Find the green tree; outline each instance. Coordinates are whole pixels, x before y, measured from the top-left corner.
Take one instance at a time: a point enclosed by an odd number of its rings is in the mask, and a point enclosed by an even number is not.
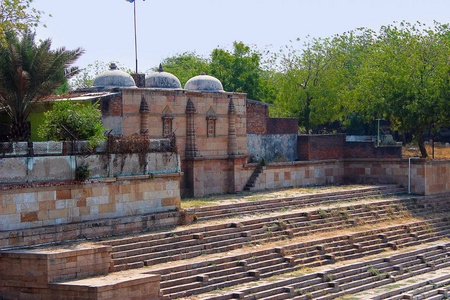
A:
[[[202,72],[209,73],[210,68],[208,59],[203,58],[194,52],[184,52],[184,53],[165,58],[161,63],[164,71],[171,73],[179,79],[182,86],[191,78],[198,75]],[[153,71],[157,71],[158,67],[156,67],[151,70]]]
[[[101,119],[101,113],[98,109],[98,103],[85,105],[73,103],[69,100],[64,101],[58,101],[54,103],[52,110],[44,113],[45,117],[44,123],[39,127],[38,132],[40,137],[58,141],[61,140],[70,140],[74,139],[83,140],[89,140],[91,145],[95,146],[101,141],[105,139],[103,134],[106,129],[102,126]]]
[[[382,118],[391,122],[393,128],[402,133],[407,132],[413,133],[413,137],[417,142],[423,158],[428,156],[424,143],[423,135],[427,131],[433,133],[439,130],[440,126],[449,125],[450,101],[448,89],[450,78],[450,31],[448,25],[435,24],[433,29],[419,23],[413,24],[403,22],[399,24],[383,26],[378,34],[374,34],[373,45],[359,73],[360,79],[357,96],[361,106],[359,111],[367,115],[369,111],[378,118]]]
[[[33,103],[52,93],[57,88],[67,79],[77,74],[80,69],[70,66],[82,55],[83,50],[79,48],[75,50],[66,50],[64,47],[56,50],[51,50],[51,40],[47,39],[38,44],[35,43],[35,34],[27,32],[20,38],[11,34],[7,34],[6,41],[6,45],[0,47],[0,105],[4,107],[11,120],[11,137],[15,140],[27,140],[30,135],[30,127],[27,119],[33,107]]]
[[[14,32],[22,34],[27,32],[31,27],[37,27],[40,21],[41,16],[43,12],[31,7],[33,0],[0,0],[0,37],[1,43],[5,43],[6,33],[9,32]]]
[[[331,39],[312,39],[304,43],[302,47],[295,45],[287,46],[273,57],[278,63],[276,67],[279,69],[277,74],[273,77],[273,81],[276,85],[279,91],[275,102],[276,106],[274,111],[277,116],[290,117],[295,117],[299,119],[299,125],[305,128],[306,133],[310,133],[312,128],[320,124],[330,123],[341,118],[342,114],[342,107],[340,103],[339,93],[339,86],[341,85],[339,69],[334,61],[335,57],[335,49]],[[301,41],[297,38],[297,42]]]
[[[220,80],[223,84],[224,90],[236,92],[246,92],[249,99],[264,100],[263,88],[261,63],[262,55],[258,52],[253,50],[242,42],[233,42],[233,52],[228,51],[223,49],[217,48],[212,51],[210,69],[211,74]]]

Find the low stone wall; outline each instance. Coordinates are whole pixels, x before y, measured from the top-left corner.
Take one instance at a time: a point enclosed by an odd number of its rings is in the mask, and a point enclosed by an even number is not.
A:
[[[268,163],[256,181],[254,190],[259,190],[301,186],[314,185],[363,183],[364,184],[398,184],[408,189],[409,186],[411,193],[426,195],[430,195],[450,192],[450,160],[402,159],[342,159],[338,160],[301,161],[284,163]],[[245,168],[247,171],[246,175],[248,179],[256,167],[256,164],[246,164]],[[411,168],[408,166],[411,162]]]
[[[97,154],[85,156],[64,156],[10,157],[0,158],[0,184],[42,182],[69,180],[75,179],[75,172],[78,166],[88,166],[91,173],[90,178],[103,178],[115,176],[166,173],[174,173],[179,172],[179,157],[178,153],[162,152],[138,154],[130,154],[126,155],[114,154],[109,155],[101,154]]]
[[[111,264],[111,246],[98,246],[86,248],[78,248],[74,246],[68,248],[36,249],[5,251],[0,251],[0,280],[4,282],[31,282],[48,283],[83,278],[105,274],[109,272]]]
[[[83,184],[30,188],[24,188],[5,190],[0,193],[0,231],[22,230],[47,226],[53,226],[121,217],[135,216],[152,213],[180,210],[180,172],[171,174],[160,174],[153,178],[144,175],[140,176],[122,177],[93,181]]]
[[[450,191],[450,160],[445,160],[407,159],[345,159],[343,164],[344,170],[344,182],[349,183],[396,183],[410,189],[411,193],[426,195],[430,195],[440,193],[444,193]]]
[[[264,158],[267,161],[271,161],[277,158],[284,158],[290,161],[294,161],[298,159],[297,152],[297,134],[295,133],[293,134],[247,134],[247,145],[248,153],[258,159]]]
[[[125,276],[111,274],[95,281],[83,278],[107,274],[110,270],[111,264],[111,246],[93,246],[85,247],[72,246],[63,248],[17,250],[0,252],[0,299],[7,299],[131,299],[160,299],[160,275],[146,274],[132,274]],[[60,281],[77,280],[66,283]]]
[[[275,189],[301,186],[316,185],[339,184],[343,182],[344,171],[342,167],[342,163],[338,160],[322,160],[324,161],[304,162],[270,163],[264,168],[263,172],[258,178],[255,184],[254,190]],[[256,164],[249,164],[245,167],[252,171],[256,166]]]
[[[201,197],[207,195],[213,194],[234,193],[242,190],[250,175],[244,165],[248,158],[248,155],[238,155],[235,157],[224,156],[220,157],[202,157],[188,158],[184,160],[182,168],[183,172],[182,187],[182,195],[186,197]]]

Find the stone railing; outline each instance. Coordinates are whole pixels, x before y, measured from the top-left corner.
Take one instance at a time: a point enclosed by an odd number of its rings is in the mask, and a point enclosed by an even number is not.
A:
[[[180,172],[180,158],[170,139],[161,139],[159,140],[150,140],[140,144],[140,148],[132,146],[128,149],[120,148],[116,140],[112,143],[104,142],[94,149],[90,148],[88,142],[83,141],[69,142],[32,142],[0,143],[0,184],[15,184],[75,180],[77,171],[80,167],[89,170],[89,179],[124,176],[145,175]]]

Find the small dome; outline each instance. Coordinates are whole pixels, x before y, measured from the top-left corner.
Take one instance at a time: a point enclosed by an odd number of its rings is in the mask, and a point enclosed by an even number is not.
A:
[[[131,75],[125,72],[118,70],[115,63],[111,63],[109,70],[102,73],[95,78],[93,84],[94,87],[104,88],[105,87],[136,87],[135,83]]]
[[[206,75],[203,71],[201,74],[190,79],[189,79],[185,85],[185,89],[187,90],[196,91],[223,91],[223,87],[220,81],[216,78],[212,76]]]
[[[174,75],[170,73],[164,71],[161,64],[160,63],[158,71],[149,75],[148,74],[145,78],[145,87],[150,88],[159,88],[176,89],[180,88],[181,90],[181,84],[178,78]]]

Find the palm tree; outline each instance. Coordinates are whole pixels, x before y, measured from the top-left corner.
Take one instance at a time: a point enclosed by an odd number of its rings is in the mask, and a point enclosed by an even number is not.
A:
[[[7,34],[6,39],[6,45],[0,46],[0,107],[3,107],[11,119],[11,138],[14,140],[27,140],[30,136],[30,126],[27,120],[32,110],[34,102],[38,101],[44,97],[49,95],[66,80],[77,74],[80,70],[76,67],[70,67],[84,52],[80,47],[72,51],[62,48],[55,50],[50,50],[52,40],[48,39],[39,43],[35,43],[35,33],[26,32],[21,38],[11,33]]]

